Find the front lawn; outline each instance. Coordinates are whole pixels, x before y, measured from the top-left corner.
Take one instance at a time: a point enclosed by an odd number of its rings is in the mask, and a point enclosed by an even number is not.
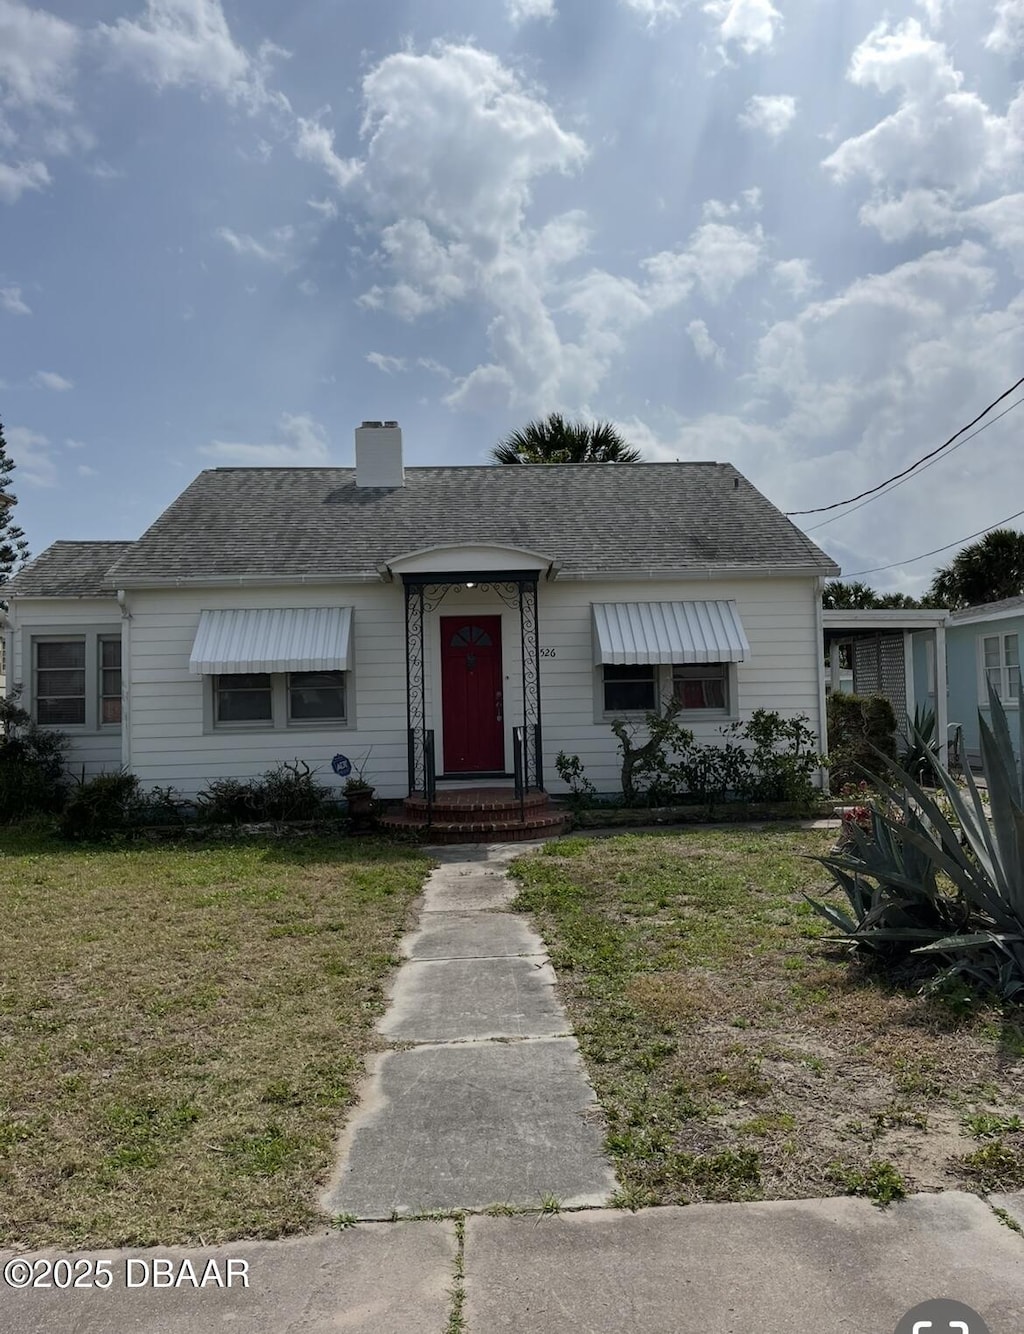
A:
[[[73,1247],[213,1243],[239,1237],[272,1237],[312,1228],[321,1219],[315,1198],[331,1167],[335,1137],[353,1102],[396,944],[429,863],[413,850],[360,840],[264,842],[208,847],[70,848],[28,831],[0,830],[0,1244]]]
[[[828,890],[829,873],[805,856],[826,851],[835,833],[772,828],[563,839],[512,865],[522,890],[514,907],[533,912],[546,940],[589,1072],[605,1112],[624,1205],[862,1193],[882,1202],[908,1190],[1024,1188],[1024,1011],[975,1002],[963,987],[930,998],[907,976],[898,985],[823,940],[829,929],[801,897]]]

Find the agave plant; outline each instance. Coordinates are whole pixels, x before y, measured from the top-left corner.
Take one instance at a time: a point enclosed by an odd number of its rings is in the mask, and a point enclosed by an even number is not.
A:
[[[888,781],[876,779],[876,785],[892,806],[873,812],[871,831],[853,830],[855,848],[848,854],[818,858],[832,871],[851,904],[852,915],[810,899],[811,905],[856,945],[876,950],[938,955],[948,960],[943,974],[965,974],[1011,998],[1024,996],[1024,717],[1020,718],[1020,759],[1014,754],[1005,709],[989,686],[990,726],[979,709],[982,765],[991,807],[988,814],[972,773],[965,771],[966,793],[936,759],[931,766],[960,827],[955,829],[934,797],[895,762],[887,761]]]
[[[934,711],[929,708],[915,708],[913,720],[909,728],[909,734],[903,737],[905,744],[898,758],[901,769],[919,781],[930,773],[938,750],[938,741],[936,735],[936,719]]]

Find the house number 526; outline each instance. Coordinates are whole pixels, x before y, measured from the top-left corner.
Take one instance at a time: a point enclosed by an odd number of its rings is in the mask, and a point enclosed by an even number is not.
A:
[[[540,657],[554,658],[556,655],[556,651],[554,648],[546,647],[541,647],[539,650]]]

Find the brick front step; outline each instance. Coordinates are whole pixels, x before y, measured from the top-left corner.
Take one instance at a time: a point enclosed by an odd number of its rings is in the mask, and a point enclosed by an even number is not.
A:
[[[433,816],[435,821],[474,819],[479,815],[492,815],[498,818],[518,817],[520,802],[512,789],[483,787],[460,790],[438,790],[433,803]],[[543,792],[530,792],[523,797],[522,808],[527,813],[548,809],[549,796]],[[414,793],[403,801],[404,809],[411,814],[426,816],[428,805],[425,797]]]
[[[380,822],[382,828],[421,834],[425,841],[441,844],[472,842],[498,842],[521,841],[554,836],[565,831],[568,825],[568,816],[559,812],[547,812],[520,821],[516,819],[486,819],[478,821],[435,821],[428,825],[422,819],[405,812],[382,815]]]

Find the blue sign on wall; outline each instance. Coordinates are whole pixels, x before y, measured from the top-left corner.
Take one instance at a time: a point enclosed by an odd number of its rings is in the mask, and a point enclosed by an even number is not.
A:
[[[339,753],[334,756],[331,763],[333,771],[339,776],[345,777],[351,774],[352,768],[350,760],[344,755]]]

